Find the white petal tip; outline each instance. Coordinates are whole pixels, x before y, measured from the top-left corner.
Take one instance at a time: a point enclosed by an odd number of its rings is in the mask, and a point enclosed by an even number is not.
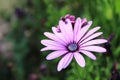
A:
[[[85,62],[81,63],[79,63],[79,66],[83,68],[85,67]]]
[[[93,21],[90,21],[87,23],[92,24]]]
[[[45,51],[41,49],[40,51]]]
[[[43,44],[43,40],[41,40],[40,43]]]
[[[100,29],[102,27],[98,26],[97,25],[97,29]]]
[[[46,58],[46,60],[52,60],[52,57],[51,59],[48,55]]]
[[[106,48],[103,52],[107,52]]]
[[[99,35],[102,35],[104,33],[102,32],[98,32]]]
[[[45,35],[46,35],[47,32],[42,33]]]
[[[89,21],[92,23],[94,21]]]
[[[79,66],[84,67],[85,67],[85,64]]]
[[[39,51],[46,51],[44,48]]]
[[[105,40],[105,43],[109,42],[107,41],[109,40]]]
[[[42,33],[46,36],[50,33],[48,32],[47,32]]]
[[[59,73],[62,69],[63,68],[57,68],[57,70]]]
[[[96,56],[95,58],[91,58],[94,60],[96,60]]]
[[[49,57],[46,57],[46,60],[50,60]]]
[[[104,47],[100,52],[105,53],[103,52],[107,52],[107,51]]]
[[[81,20],[81,18],[79,17],[76,19]]]

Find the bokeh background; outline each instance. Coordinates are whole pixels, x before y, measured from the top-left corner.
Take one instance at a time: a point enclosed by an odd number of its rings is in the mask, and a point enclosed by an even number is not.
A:
[[[120,1],[118,0],[0,0],[0,80],[120,80],[120,27]],[[40,40],[46,38],[43,34],[43,32],[47,31],[51,31],[51,27],[53,26],[57,26],[59,20],[61,16],[65,16],[67,14],[75,15],[77,17],[86,18],[89,20],[93,20],[93,24],[92,27],[97,26],[101,26],[101,30],[100,31],[104,32],[103,36],[100,37],[108,40],[108,43],[101,45],[107,49],[107,53],[96,53],[94,54],[98,57],[96,61],[94,61],[85,56],[84,55],[86,62],[86,67],[84,68],[79,67],[78,65],[74,64],[74,59],[73,61],[67,69],[60,71],[62,72],[57,72],[57,64],[60,58],[50,61],[45,60],[46,55],[50,52],[40,52],[40,49],[44,47],[44,46],[40,44]]]

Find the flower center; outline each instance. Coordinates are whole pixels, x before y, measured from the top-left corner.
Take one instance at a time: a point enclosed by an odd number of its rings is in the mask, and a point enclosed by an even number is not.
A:
[[[74,52],[72,51],[76,51],[78,49],[78,45],[74,43],[72,43],[68,45],[68,50]]]

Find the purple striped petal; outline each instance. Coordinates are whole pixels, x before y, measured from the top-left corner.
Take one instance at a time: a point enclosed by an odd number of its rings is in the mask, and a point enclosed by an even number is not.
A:
[[[65,51],[67,49],[64,47],[58,47],[54,46],[50,45],[52,46],[48,46],[46,47],[41,49],[41,51],[54,50],[61,50]]]
[[[77,39],[77,35],[81,28],[81,19],[79,18],[77,18],[75,23],[74,30],[74,41],[78,40]]]
[[[86,46],[97,44],[102,44],[107,42],[107,40],[103,39],[94,39],[96,40],[92,40],[87,42],[83,44],[81,44],[81,47]]]
[[[41,44],[45,45],[46,46],[53,46],[60,47],[64,47],[64,45],[63,45],[58,42],[50,40],[44,40],[46,39],[42,40],[41,39]]]
[[[92,21],[89,21],[87,25],[86,25],[78,32],[77,37],[77,42],[80,40],[87,31],[88,30],[92,23]]]
[[[67,36],[66,27],[65,23],[61,20],[60,22],[59,20],[59,24],[61,32],[63,35],[63,36],[67,42],[71,42],[70,41],[68,36],[65,37],[66,34]]]
[[[98,32],[94,34],[89,37],[83,41],[78,44],[81,44],[86,43],[86,42],[95,38],[101,35],[102,33],[103,32]]]
[[[87,22],[87,19],[85,17],[83,20],[82,18],[81,25],[82,25]]]
[[[74,55],[76,62],[82,67],[86,66],[85,65],[85,61],[84,58],[80,53],[76,52],[75,51]]]
[[[51,53],[46,57],[47,60],[51,60],[59,57],[67,53],[67,51],[55,51]]]
[[[84,37],[79,41],[81,42],[82,41],[94,33],[98,30],[100,29],[100,27],[96,27],[88,31]]]
[[[66,45],[66,42],[62,39],[54,34],[47,32],[45,32],[44,35],[51,39],[60,43],[64,45]]]
[[[73,32],[72,25],[69,19],[66,19],[66,25],[65,22],[61,21],[59,23],[60,28],[62,35],[63,33],[64,38],[66,38],[67,42],[69,42],[73,41]],[[66,37],[66,35],[67,35],[67,36]]]
[[[84,54],[90,58],[94,60],[96,60],[96,56],[92,53],[88,51],[83,50],[79,51]]]
[[[60,40],[63,41],[67,44],[69,43],[66,39],[62,33],[57,33],[56,36],[57,34],[57,38],[58,36]]]
[[[98,46],[84,46],[86,47],[81,47],[80,50],[84,50],[97,52],[106,52],[106,49],[102,47]]]
[[[69,37],[65,35],[69,35],[68,34],[66,30],[66,25],[65,24],[62,20],[58,22],[60,23],[59,24],[61,32],[62,33],[64,38],[66,42],[70,42]]]
[[[68,34],[70,40],[73,41],[73,28],[70,20],[68,19],[66,19],[67,25],[66,26],[66,30]]]
[[[67,58],[69,59],[65,59],[67,60],[66,63],[65,63],[63,68],[65,69],[67,66],[68,68],[68,66],[72,60],[73,58],[73,53],[69,53],[70,55],[71,56]]]
[[[73,54],[72,53],[68,53],[59,61],[58,65],[57,70],[60,71],[65,68],[69,65],[73,57]]]
[[[58,33],[57,30],[57,28],[56,27],[52,27],[52,30],[54,34]]]

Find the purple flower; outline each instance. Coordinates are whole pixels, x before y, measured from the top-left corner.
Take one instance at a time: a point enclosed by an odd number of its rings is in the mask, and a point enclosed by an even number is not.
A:
[[[77,63],[82,67],[86,66],[85,65],[85,61],[83,55],[82,57],[82,53],[89,57],[90,58],[94,60],[96,60],[96,56],[92,53],[90,52],[106,52],[106,49],[102,47],[99,46],[99,44],[105,43],[108,41],[104,39],[95,39],[103,33],[101,32],[95,32],[100,29],[100,27],[96,27],[88,31],[92,23],[92,21],[87,22],[86,18],[82,19],[78,17],[75,21],[75,19],[71,19],[68,17],[63,20],[61,19],[59,22],[59,30],[60,30],[58,33],[58,28],[54,27],[52,27],[52,29],[53,33],[47,32],[44,33],[44,35],[51,39],[45,39],[40,42],[47,47],[44,48],[40,50],[42,51],[53,50],[46,58],[47,60],[51,60],[59,57],[62,56],[62,58],[59,62],[58,65],[57,70],[60,71],[63,69],[64,69],[69,65],[73,58],[74,57]],[[74,23],[74,24],[71,23],[75,22]]]

